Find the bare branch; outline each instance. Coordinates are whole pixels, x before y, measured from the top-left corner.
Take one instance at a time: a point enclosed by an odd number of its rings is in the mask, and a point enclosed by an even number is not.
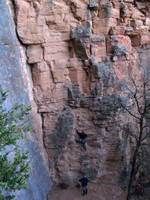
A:
[[[138,137],[135,135],[131,133],[130,132],[130,136],[134,137],[136,140],[137,143],[138,141]]]
[[[138,99],[137,95],[138,91],[138,86],[136,84],[134,79],[132,77],[132,81],[135,88],[135,93],[133,97],[134,97],[137,107],[139,114],[142,114],[140,110],[139,102]]]
[[[142,95],[137,98],[139,99],[143,98],[143,95]]]
[[[127,88],[132,95],[134,95],[136,93],[134,92],[127,86],[126,88]]]
[[[136,88],[136,92],[134,96],[134,97],[137,107],[138,111],[140,115],[143,114],[140,110],[139,102],[137,96],[137,90]]]
[[[146,105],[146,108],[150,108],[150,103]]]
[[[150,85],[150,79],[145,77],[147,76],[145,74],[144,77],[144,82],[143,82],[145,86],[146,87],[149,83]]]
[[[143,158],[143,154],[146,143],[146,138],[150,136],[150,133],[148,133],[148,129],[149,131],[147,124],[148,122],[143,119],[145,118],[150,119],[149,115],[147,118],[147,114],[150,114],[149,112],[150,108],[149,98],[150,96],[149,92],[150,88],[150,80],[147,72],[144,71],[144,74],[141,80],[137,82],[136,81],[133,77],[131,72],[129,75],[130,77],[130,81],[132,82],[134,89],[135,87],[135,91],[134,95],[133,92],[130,90],[129,90],[132,96],[133,95],[133,97],[132,98],[136,106],[137,112],[135,114],[130,111],[127,106],[122,105],[123,108],[133,117],[139,120],[135,122],[139,124],[139,127],[138,132],[139,136],[137,137],[131,133],[130,132],[131,137],[135,137],[136,141],[134,152],[132,158],[132,163],[131,170],[128,187],[128,191],[127,200],[129,200],[131,196],[131,190],[135,176],[139,169],[140,164],[142,164]],[[137,84],[140,83],[139,85]],[[146,129],[145,131],[143,130]],[[141,105],[141,109],[140,107]]]
[[[135,115],[131,112],[121,103],[122,108],[126,110],[130,115],[139,120],[141,119]]]
[[[144,77],[145,77],[143,85],[143,94],[144,102],[145,106],[144,104],[144,110],[143,114],[147,112],[150,108],[150,103],[147,104],[147,99],[148,101],[147,97],[148,93],[147,95],[148,91],[149,89],[150,91],[150,88],[148,88],[147,90],[148,85],[150,87],[150,85],[147,84],[150,84],[150,80],[148,77],[146,80],[146,75],[144,72]]]
[[[128,88],[131,93],[132,95],[133,93],[133,97],[135,101],[137,108],[138,111],[141,116],[143,114],[143,111],[142,113],[139,105],[139,99],[142,97],[138,98],[137,96],[138,92],[138,87],[134,79],[130,73],[129,75],[131,80],[134,86],[135,90],[134,94],[129,88]]]
[[[142,143],[141,146],[148,146],[149,148],[150,145],[146,143]]]
[[[143,73],[144,72],[143,74],[144,78],[143,84],[144,83],[146,84],[149,83],[150,79],[149,80],[150,72],[150,71],[148,71],[144,69]]]
[[[143,129],[148,128],[150,128],[150,125],[145,126],[147,125],[143,126]]]
[[[150,133],[148,132],[149,133],[145,133],[147,134],[143,137],[141,141],[143,142],[149,135],[150,137]]]
[[[147,80],[144,80],[143,87],[143,93],[144,103],[144,107],[143,114],[146,113],[147,108],[146,103],[146,82],[145,81]],[[145,76],[145,75],[144,74],[144,76]]]

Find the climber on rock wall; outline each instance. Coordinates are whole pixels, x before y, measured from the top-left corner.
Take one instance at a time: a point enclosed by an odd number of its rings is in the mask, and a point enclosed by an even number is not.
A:
[[[76,142],[80,144],[81,144],[81,145],[84,149],[85,151],[86,149],[86,140],[87,134],[82,131],[83,132],[81,132],[77,130],[78,131],[76,131],[79,137],[80,138],[76,139]]]
[[[87,177],[85,176],[84,176],[78,181],[81,183],[82,189],[82,195],[87,195],[88,189],[88,183],[89,181]]]

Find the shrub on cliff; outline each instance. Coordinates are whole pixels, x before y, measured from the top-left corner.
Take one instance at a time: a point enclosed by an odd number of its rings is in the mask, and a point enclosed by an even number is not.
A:
[[[23,140],[25,139],[25,132],[31,131],[30,130],[29,126],[25,124],[24,120],[27,115],[29,114],[30,108],[31,107],[26,107],[23,105],[14,105],[11,109],[7,110],[4,108],[4,104],[7,98],[7,92],[4,92],[0,87],[0,200],[10,200],[15,198],[15,191],[17,191],[25,188],[29,177],[30,166],[29,163],[28,152],[21,150],[20,147],[19,143]]]

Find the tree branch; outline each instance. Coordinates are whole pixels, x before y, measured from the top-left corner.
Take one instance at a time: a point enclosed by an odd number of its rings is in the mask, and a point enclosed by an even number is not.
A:
[[[122,108],[127,111],[130,115],[139,120],[141,119],[135,115],[131,112],[121,103]]]
[[[138,91],[138,87],[135,82],[135,80],[131,77],[132,82],[135,88],[135,92],[133,96],[133,97],[135,100],[138,111],[140,115],[142,114],[140,110],[139,102],[137,96]]]
[[[149,132],[147,133],[146,134],[142,139],[141,141],[143,142],[146,138],[150,135]]]

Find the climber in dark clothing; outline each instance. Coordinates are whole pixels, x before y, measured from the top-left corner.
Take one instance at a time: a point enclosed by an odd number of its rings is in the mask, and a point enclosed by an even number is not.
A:
[[[83,131],[81,132],[77,131],[77,133],[79,137],[79,139],[76,139],[76,142],[81,144],[84,149],[86,150],[86,141],[87,133],[86,135]]]
[[[87,177],[86,176],[82,176],[84,177],[80,179],[79,182],[81,183],[82,189],[82,195],[86,195],[88,191],[88,190],[87,186],[89,181]]]

